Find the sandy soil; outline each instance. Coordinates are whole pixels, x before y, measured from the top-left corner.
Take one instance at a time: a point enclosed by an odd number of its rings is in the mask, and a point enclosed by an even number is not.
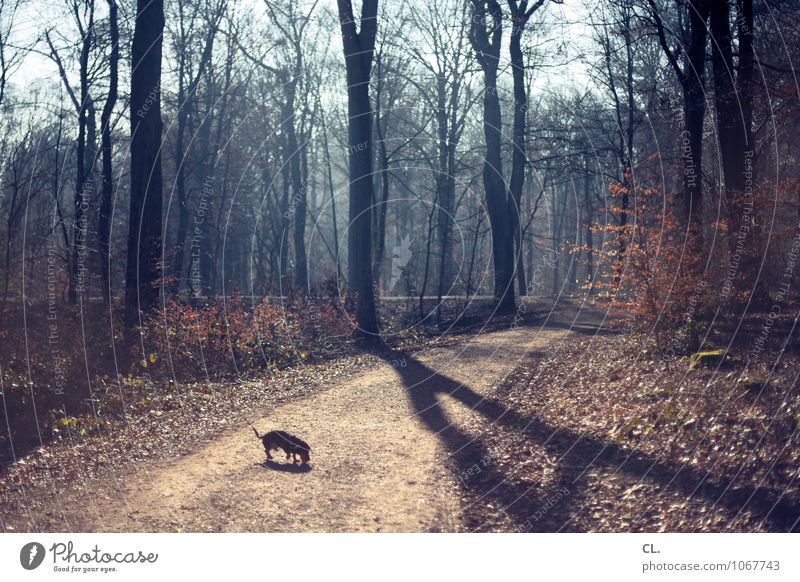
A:
[[[383,365],[334,384],[321,393],[265,411],[254,412],[252,420],[260,432],[283,428],[305,439],[312,447],[311,463],[304,467],[291,465],[276,454],[275,462],[267,464],[263,449],[248,424],[226,433],[189,455],[153,463],[141,469],[93,483],[90,492],[66,489],[44,511],[45,529],[58,531],[463,531],[454,474],[448,461],[454,431],[463,440],[486,428],[472,409],[476,400],[488,395],[512,371],[526,353],[546,347],[569,333],[565,327],[530,327],[477,335],[466,342],[415,354],[385,353]],[[464,389],[470,397],[451,397]]]

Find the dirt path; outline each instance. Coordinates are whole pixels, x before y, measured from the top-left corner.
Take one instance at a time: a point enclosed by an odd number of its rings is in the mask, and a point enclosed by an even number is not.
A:
[[[448,451],[443,433],[455,430],[465,437],[483,429],[468,400],[447,397],[463,382],[473,395],[486,395],[516,367],[524,354],[547,347],[569,332],[565,329],[530,327],[479,335],[462,344],[411,355],[389,354],[379,367],[338,383],[321,393],[253,416],[259,431],[281,428],[299,435],[313,446],[310,470],[302,471],[287,465],[264,465],[264,452],[249,426],[242,426],[187,456],[153,464],[135,473],[97,484],[91,496],[64,490],[49,529],[81,531],[461,531],[454,475],[447,467]]]

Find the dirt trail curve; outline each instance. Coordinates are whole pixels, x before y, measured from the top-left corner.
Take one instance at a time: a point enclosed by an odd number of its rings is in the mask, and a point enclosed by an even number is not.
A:
[[[91,498],[67,490],[60,496],[61,530],[82,531],[459,531],[458,499],[453,493],[453,477],[446,468],[447,450],[438,431],[451,423],[466,434],[474,434],[477,415],[463,401],[446,397],[456,382],[462,382],[474,392],[484,396],[518,365],[523,354],[544,348],[568,333],[567,326],[546,328],[529,327],[478,335],[459,345],[428,350],[413,357],[401,355],[355,377],[335,383],[323,392],[252,416],[259,431],[282,428],[298,435],[312,445],[311,466],[305,470],[282,464],[282,454],[274,456],[278,462],[266,467],[264,452],[249,426],[244,425],[186,456],[157,463],[94,488]],[[438,418],[430,422],[430,399],[435,399]]]

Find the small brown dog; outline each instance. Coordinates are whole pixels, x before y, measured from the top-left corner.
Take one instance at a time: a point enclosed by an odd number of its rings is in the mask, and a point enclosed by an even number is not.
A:
[[[263,435],[259,435],[258,431],[252,427],[257,437],[262,441],[268,461],[273,459],[269,452],[272,450],[282,449],[286,455],[286,459],[293,458],[293,464],[297,463],[298,454],[303,465],[310,461],[310,447],[306,442],[291,434],[285,431],[279,430],[273,430]]]

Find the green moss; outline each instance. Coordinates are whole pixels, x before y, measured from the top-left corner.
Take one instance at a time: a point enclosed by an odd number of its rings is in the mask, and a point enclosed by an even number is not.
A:
[[[691,371],[699,368],[716,366],[724,361],[726,354],[726,350],[719,349],[700,352],[697,352],[691,355],[689,361],[689,371]]]

